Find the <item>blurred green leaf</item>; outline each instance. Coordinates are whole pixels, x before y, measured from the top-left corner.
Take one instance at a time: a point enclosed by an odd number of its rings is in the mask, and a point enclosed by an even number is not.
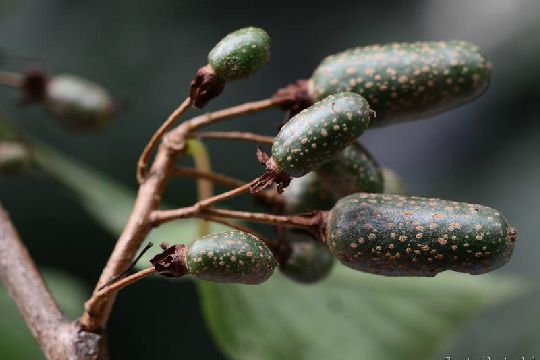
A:
[[[523,291],[523,286],[513,280],[492,276],[472,277],[462,274],[446,273],[433,278],[389,278],[359,273],[339,266],[328,279],[316,285],[297,285],[276,273],[268,282],[260,286],[216,285],[200,281],[203,308],[211,330],[221,347],[232,359],[374,359],[381,360],[409,359],[413,360],[432,359],[434,355],[466,320],[483,308],[505,300]]]
[[[12,360],[23,359],[42,359],[43,355],[19,313],[15,304],[9,296],[3,286],[0,283],[0,312],[2,319],[0,322],[0,347],[3,358]],[[84,301],[88,292],[78,280],[67,274],[62,272],[51,270],[45,270],[43,273],[45,280],[53,295],[63,312],[70,318],[74,318],[81,313]]]
[[[205,316],[215,338],[225,353],[234,359],[361,359],[430,359],[467,319],[483,308],[498,303],[522,292],[524,288],[518,281],[492,276],[472,276],[454,273],[444,274],[430,279],[377,277],[338,267],[326,281],[310,286],[296,284],[276,273],[265,285],[255,286],[219,285],[198,281]],[[125,223],[133,205],[135,194],[106,177],[90,170],[39,144],[36,148],[37,161],[42,168],[75,193],[92,216],[114,234],[118,235]],[[152,241],[188,242],[197,236],[197,223],[193,219],[168,224],[151,233]],[[140,266],[145,267],[147,263],[143,261]],[[160,250],[155,246],[154,253]]]
[[[136,193],[106,176],[70,159],[49,147],[33,140],[34,157],[37,165],[49,175],[54,178],[74,193],[81,204],[93,218],[113,234],[118,236],[126,224],[136,198]],[[148,237],[147,241],[153,241],[155,245],[165,241],[173,244],[182,243],[188,244],[198,237],[198,219],[187,219],[168,223],[153,230]],[[158,246],[153,246],[142,258],[135,268],[141,269],[149,266],[149,259],[162,250]],[[221,224],[211,223],[211,233],[230,229]]]

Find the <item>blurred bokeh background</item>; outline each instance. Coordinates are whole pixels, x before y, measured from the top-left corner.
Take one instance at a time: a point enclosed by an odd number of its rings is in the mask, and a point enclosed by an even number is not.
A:
[[[135,161],[150,135],[186,94],[187,86],[197,68],[205,63],[208,51],[225,33],[251,24],[266,29],[272,40],[271,63],[249,80],[229,84],[224,94],[209,105],[209,110],[270,96],[276,89],[300,78],[307,78],[323,57],[349,47],[393,41],[461,39],[477,43],[493,64],[492,83],[487,93],[475,102],[429,119],[369,131],[361,139],[381,163],[395,170],[403,178],[413,194],[484,204],[501,210],[521,234],[512,261],[497,273],[514,275],[538,286],[540,241],[540,161],[540,2],[533,0],[332,1],[322,4],[290,1],[136,1],[0,0],[0,47],[11,55],[37,58],[35,62],[50,71],[75,73],[103,84],[126,105],[114,122],[100,133],[79,135],[68,132],[38,107],[18,108],[14,91],[0,87],[0,107],[24,129],[81,161],[135,190]],[[81,280],[90,291],[113,245],[115,238],[96,224],[65,189],[42,174],[37,173],[16,177],[0,177],[0,200],[9,211],[32,255],[41,267],[60,269]],[[202,322],[195,287],[188,280],[167,286],[155,280],[131,289],[129,296],[119,296],[109,329],[111,349],[114,358],[145,359],[158,355],[165,358],[223,358]],[[540,307],[537,290],[477,316],[440,353],[460,358],[468,356],[540,356]],[[255,159],[252,144],[209,142],[214,169],[248,180],[262,170]],[[214,129],[250,131],[273,135],[284,115],[276,110],[219,124]],[[178,180],[167,194],[170,203],[187,204],[195,198],[193,183]],[[0,314],[0,321],[18,321],[14,315]],[[4,355],[0,339],[0,359],[15,359],[17,354]],[[183,316],[184,321],[164,321],[165,316]],[[239,199],[236,205],[253,206],[249,199]]]

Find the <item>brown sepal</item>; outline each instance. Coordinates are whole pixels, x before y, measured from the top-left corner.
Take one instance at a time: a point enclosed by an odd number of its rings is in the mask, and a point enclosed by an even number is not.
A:
[[[206,65],[206,66],[199,68],[195,76],[190,85],[189,95],[195,108],[200,109],[204,107],[209,101],[222,93],[226,82],[216,74],[210,65]]]
[[[250,188],[251,193],[256,193],[264,189],[273,183],[277,183],[277,189],[278,193],[282,193],[284,188],[288,186],[291,180],[290,176],[279,168],[274,162],[272,158],[265,153],[259,145],[257,148],[257,158],[262,164],[266,166],[266,170],[257,180]]]
[[[168,277],[180,277],[189,273],[186,264],[185,256],[186,254],[186,246],[182,244],[178,244],[169,247],[161,253],[153,257],[150,261],[151,263],[159,274]]]

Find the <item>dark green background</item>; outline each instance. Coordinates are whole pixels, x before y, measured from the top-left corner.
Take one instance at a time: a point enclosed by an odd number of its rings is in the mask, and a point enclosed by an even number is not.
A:
[[[481,203],[501,210],[518,229],[521,236],[512,261],[500,271],[528,279],[535,285],[540,274],[539,256],[540,151],[540,3],[534,0],[430,1],[334,1],[318,5],[312,2],[271,1],[138,1],[0,0],[0,47],[13,55],[39,58],[38,64],[52,72],[68,72],[91,78],[107,87],[127,105],[111,126],[99,134],[78,135],[66,131],[38,107],[17,108],[14,91],[0,88],[0,106],[26,129],[70,155],[135,189],[134,169],[138,154],[155,128],[186,94],[188,84],[197,68],[205,64],[207,52],[223,35],[242,26],[255,25],[266,29],[272,38],[271,63],[249,80],[228,85],[223,95],[209,106],[208,110],[266,97],[289,82],[309,76],[322,57],[352,46],[391,41],[435,40],[459,38],[477,43],[494,65],[492,83],[487,94],[474,103],[427,120],[369,131],[361,138],[380,162],[396,170],[406,181],[414,194]],[[115,240],[91,220],[69,193],[40,173],[16,178],[0,177],[0,200],[9,211],[22,236],[39,265],[63,269],[86,281],[90,290]],[[148,280],[120,295],[110,325],[111,352],[115,358],[146,359],[158,356],[172,358],[221,358],[202,322],[193,285],[189,282],[166,283]],[[455,355],[540,355],[537,292],[481,316],[454,341],[454,345],[443,353]],[[209,143],[215,169],[247,179],[258,174],[262,167],[255,161],[253,145],[213,142]],[[219,125],[215,129],[240,129],[274,135],[283,113],[272,111]],[[187,181],[177,181],[166,194],[170,203],[187,204],[194,199],[193,186]],[[23,70],[24,64],[10,62],[0,67]],[[235,202],[250,207],[249,199]]]

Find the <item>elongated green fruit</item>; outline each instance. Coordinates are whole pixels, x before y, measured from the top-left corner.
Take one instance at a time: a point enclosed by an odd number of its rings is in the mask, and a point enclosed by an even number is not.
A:
[[[395,43],[354,48],[328,57],[317,68],[311,78],[311,95],[316,101],[336,92],[350,91],[363,95],[378,115],[370,125],[375,126],[385,125],[396,121],[418,119],[444,111],[463,104],[476,98],[486,90],[490,80],[490,65],[475,45],[462,41],[440,41],[434,42]]]
[[[302,177],[293,179],[290,184],[282,195],[285,208],[285,213],[290,214],[308,212],[314,210],[327,210],[331,209],[337,200],[334,194],[325,187],[317,173],[312,172]]]
[[[283,126],[274,140],[272,151],[272,159],[279,169],[293,177],[300,177],[317,168],[324,163],[331,160],[365,131],[369,124],[370,117],[369,113],[370,109],[366,100],[359,95],[349,92],[329,96],[293,117]]]
[[[246,78],[258,70],[268,62],[270,55],[270,39],[267,33],[262,29],[254,27],[247,27],[235,31],[229,34],[220,41],[210,52],[208,56],[208,61],[217,75],[226,81],[236,80]]]
[[[290,253],[280,264],[280,270],[288,277],[296,282],[309,284],[321,281],[330,273],[334,263],[334,258],[323,243],[309,239],[303,240],[294,240],[290,241]]]
[[[185,262],[189,273],[199,278],[213,282],[224,283],[259,284],[267,280],[272,274],[276,265],[276,261],[271,251],[265,243],[250,234],[235,230],[213,234],[195,240],[187,249],[185,255]]]
[[[384,183],[381,167],[379,165],[367,150],[358,142],[354,142],[332,160],[324,164],[316,170],[323,183],[336,194],[338,198],[354,193],[358,192],[379,193],[383,191]]]
[[[78,130],[95,130],[101,128],[110,122],[113,116],[114,102],[108,91],[99,85],[86,79],[71,75],[58,75],[53,77],[47,82],[45,94],[45,105],[49,112],[61,120],[67,127]]]
[[[329,249],[343,264],[357,270],[390,276],[433,276],[444,270],[451,270],[473,274],[481,274],[500,267],[508,261],[513,251],[516,233],[498,211],[484,206],[433,199],[389,195],[358,193],[342,198],[329,213],[326,230],[326,239]]]

